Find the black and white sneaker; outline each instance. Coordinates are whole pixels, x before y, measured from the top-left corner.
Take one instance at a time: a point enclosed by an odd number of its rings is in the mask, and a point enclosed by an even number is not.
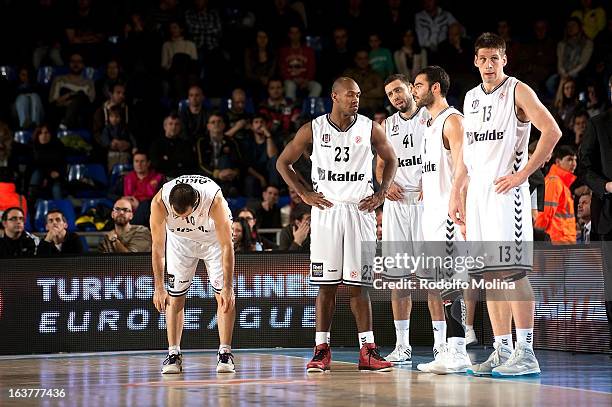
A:
[[[235,373],[235,369],[233,353],[229,352],[223,353],[218,353],[218,361],[216,369],[217,373]]]
[[[166,358],[163,363],[162,370],[162,374],[177,374],[182,373],[182,354],[168,354]]]

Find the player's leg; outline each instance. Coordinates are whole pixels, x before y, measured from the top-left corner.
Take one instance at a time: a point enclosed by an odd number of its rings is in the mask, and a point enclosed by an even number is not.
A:
[[[392,301],[392,307],[396,336],[396,344],[394,350],[384,358],[395,364],[412,364],[412,349],[409,340],[410,318],[412,306],[411,294],[409,289],[393,289],[391,295]]]
[[[466,308],[466,318],[465,322],[466,336],[466,346],[477,344],[477,340],[474,328],[473,328],[475,316],[475,312],[478,293],[478,289],[469,288],[463,290],[464,300]]]
[[[443,302],[438,290],[428,290],[428,307],[430,314],[432,325],[434,340],[433,352],[434,360],[430,362],[418,364],[417,369],[421,371],[428,372],[433,364],[441,358],[448,350],[446,338],[447,336],[447,326]]]

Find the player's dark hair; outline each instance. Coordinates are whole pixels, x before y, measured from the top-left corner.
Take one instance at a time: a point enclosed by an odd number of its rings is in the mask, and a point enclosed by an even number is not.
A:
[[[2,214],[1,220],[3,221],[7,221],[8,219],[8,213],[14,210],[17,210],[21,212],[21,214],[25,216],[23,209],[19,207],[10,207],[6,209]]]
[[[558,146],[555,152],[555,160],[558,159],[560,160],[568,156],[576,156],[576,152],[574,148],[570,146],[566,145],[560,145],[562,146]]]
[[[503,38],[498,35],[494,33],[489,32],[485,32],[476,39],[474,48],[475,50],[475,55],[478,54],[478,49],[500,49],[502,56],[505,55],[506,49],[506,44]]]
[[[67,220],[65,216],[62,211],[56,208],[52,209],[51,209],[46,213],[45,218],[48,222],[48,216],[54,213],[59,213],[61,216],[64,222],[67,222]]]
[[[385,87],[392,82],[396,80],[399,80],[408,86],[411,84],[409,79],[406,75],[402,74],[392,74],[385,79],[384,84]]]
[[[169,196],[169,202],[177,214],[183,214],[187,212],[188,208],[192,208],[195,206],[198,196],[196,191],[191,185],[183,183],[177,183],[172,189]]]
[[[450,87],[450,80],[449,76],[445,70],[439,66],[433,65],[422,69],[417,75],[425,75],[430,87],[435,83],[439,83],[440,87],[440,92],[442,97],[446,97],[447,94]]]

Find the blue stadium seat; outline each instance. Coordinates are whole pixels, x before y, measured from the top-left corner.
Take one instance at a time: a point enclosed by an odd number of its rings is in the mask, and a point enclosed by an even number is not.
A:
[[[17,78],[17,71],[14,66],[7,65],[4,65],[0,66],[0,80],[11,81],[11,82],[16,80]]]
[[[60,139],[69,135],[75,134],[80,136],[83,140],[89,143],[91,143],[92,139],[91,131],[90,133],[89,130],[85,129],[58,129],[57,134],[58,139]]]
[[[181,112],[185,112],[188,108],[189,104],[189,100],[188,99],[184,99],[179,101],[178,106],[178,111]],[[209,110],[213,110],[213,107],[210,100],[209,99],[205,97],[203,100],[202,105],[203,109],[209,111]]]
[[[254,114],[255,112],[255,106],[253,100],[250,96],[246,96],[245,107],[245,113],[250,114]],[[230,110],[231,106],[232,103],[231,98],[226,98],[222,104],[221,109],[224,114],[228,112]]]
[[[107,198],[93,198],[91,199],[86,199],[82,200],[80,214],[82,215],[86,213],[89,209],[93,207],[94,208],[98,206],[100,204],[112,209],[114,205],[113,201]]]
[[[232,213],[236,213],[239,210],[246,206],[247,201],[246,197],[238,197],[236,198],[226,198],[229,207]]]
[[[53,80],[56,76],[63,75],[68,73],[69,68],[67,67],[42,66],[38,68],[36,77],[39,84],[46,87],[50,86]]]
[[[68,230],[73,231],[76,229],[75,222],[76,218],[74,208],[70,200],[38,200],[35,205],[34,230],[40,232],[45,232],[46,215],[50,209],[59,209],[63,213],[67,220],[68,224]]]
[[[69,167],[68,176],[68,181],[74,188],[74,196],[80,198],[89,198],[102,197],[106,196],[106,190],[108,186],[108,180],[105,168],[99,164],[74,164]]]
[[[289,204],[291,200],[289,195],[283,195],[279,197],[278,204],[276,204],[280,207],[283,207]]]
[[[28,130],[19,130],[14,133],[14,142],[26,145],[31,143],[32,141],[33,132]]]
[[[302,106],[302,110],[303,114],[307,114],[314,118],[323,114],[331,112],[331,100],[326,97],[308,97],[304,99]]]
[[[111,171],[110,178],[110,186],[114,186],[118,182],[120,177],[129,172],[133,170],[133,168],[132,164],[115,164],[112,169]]]

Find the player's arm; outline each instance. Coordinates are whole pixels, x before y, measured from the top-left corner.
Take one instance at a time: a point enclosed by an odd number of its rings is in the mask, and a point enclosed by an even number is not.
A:
[[[384,166],[382,172],[379,191],[364,199],[360,202],[358,208],[370,212],[374,210],[382,204],[387,193],[393,181],[398,165],[396,155],[391,145],[388,141],[384,131],[378,123],[372,122],[371,144],[382,161]]]
[[[307,190],[305,185],[300,180],[296,172],[292,166],[307,149],[312,142],[312,128],[310,122],[303,125],[298,131],[292,141],[287,144],[277,160],[276,168],[289,187],[293,188],[306,204],[322,209],[333,206],[332,203],[325,199],[323,194]]]
[[[158,311],[163,312],[165,310],[168,294],[164,286],[164,261],[166,233],[166,217],[168,213],[162,201],[160,190],[154,197],[151,203],[150,225],[152,241],[152,265],[154,277],[154,286],[155,288],[153,302]]]
[[[403,199],[403,194],[404,190],[395,182],[392,183],[387,193],[386,198],[395,201]],[[385,168],[384,161],[377,153],[375,173],[377,181],[380,185],[382,183],[384,168]],[[383,121],[381,125],[382,130],[386,135],[385,127],[387,121]]]
[[[232,221],[232,217],[224,198],[220,192],[219,192],[214,199],[210,209],[210,218],[214,221],[217,239],[221,247],[222,253],[221,260],[222,258],[223,281],[224,280],[223,288],[221,292],[221,307],[225,313],[234,306],[235,300],[233,288],[233,280],[234,264],[235,260],[232,239],[232,233],[231,229]]]
[[[454,222],[460,225],[465,223],[465,201],[468,181],[467,170],[463,158],[463,143],[464,135],[463,118],[456,113],[448,117],[444,125],[443,134],[447,142],[451,153],[453,169],[453,180],[449,203],[449,215]]]
[[[495,181],[496,187],[496,192],[503,193],[523,183],[530,175],[544,164],[546,160],[552,153],[555,146],[561,137],[562,133],[552,115],[540,101],[534,91],[528,86],[520,82],[516,85],[515,94],[515,102],[517,110],[517,117],[522,121],[531,121],[533,124],[541,133],[536,149],[524,168],[514,174],[502,177]]]

